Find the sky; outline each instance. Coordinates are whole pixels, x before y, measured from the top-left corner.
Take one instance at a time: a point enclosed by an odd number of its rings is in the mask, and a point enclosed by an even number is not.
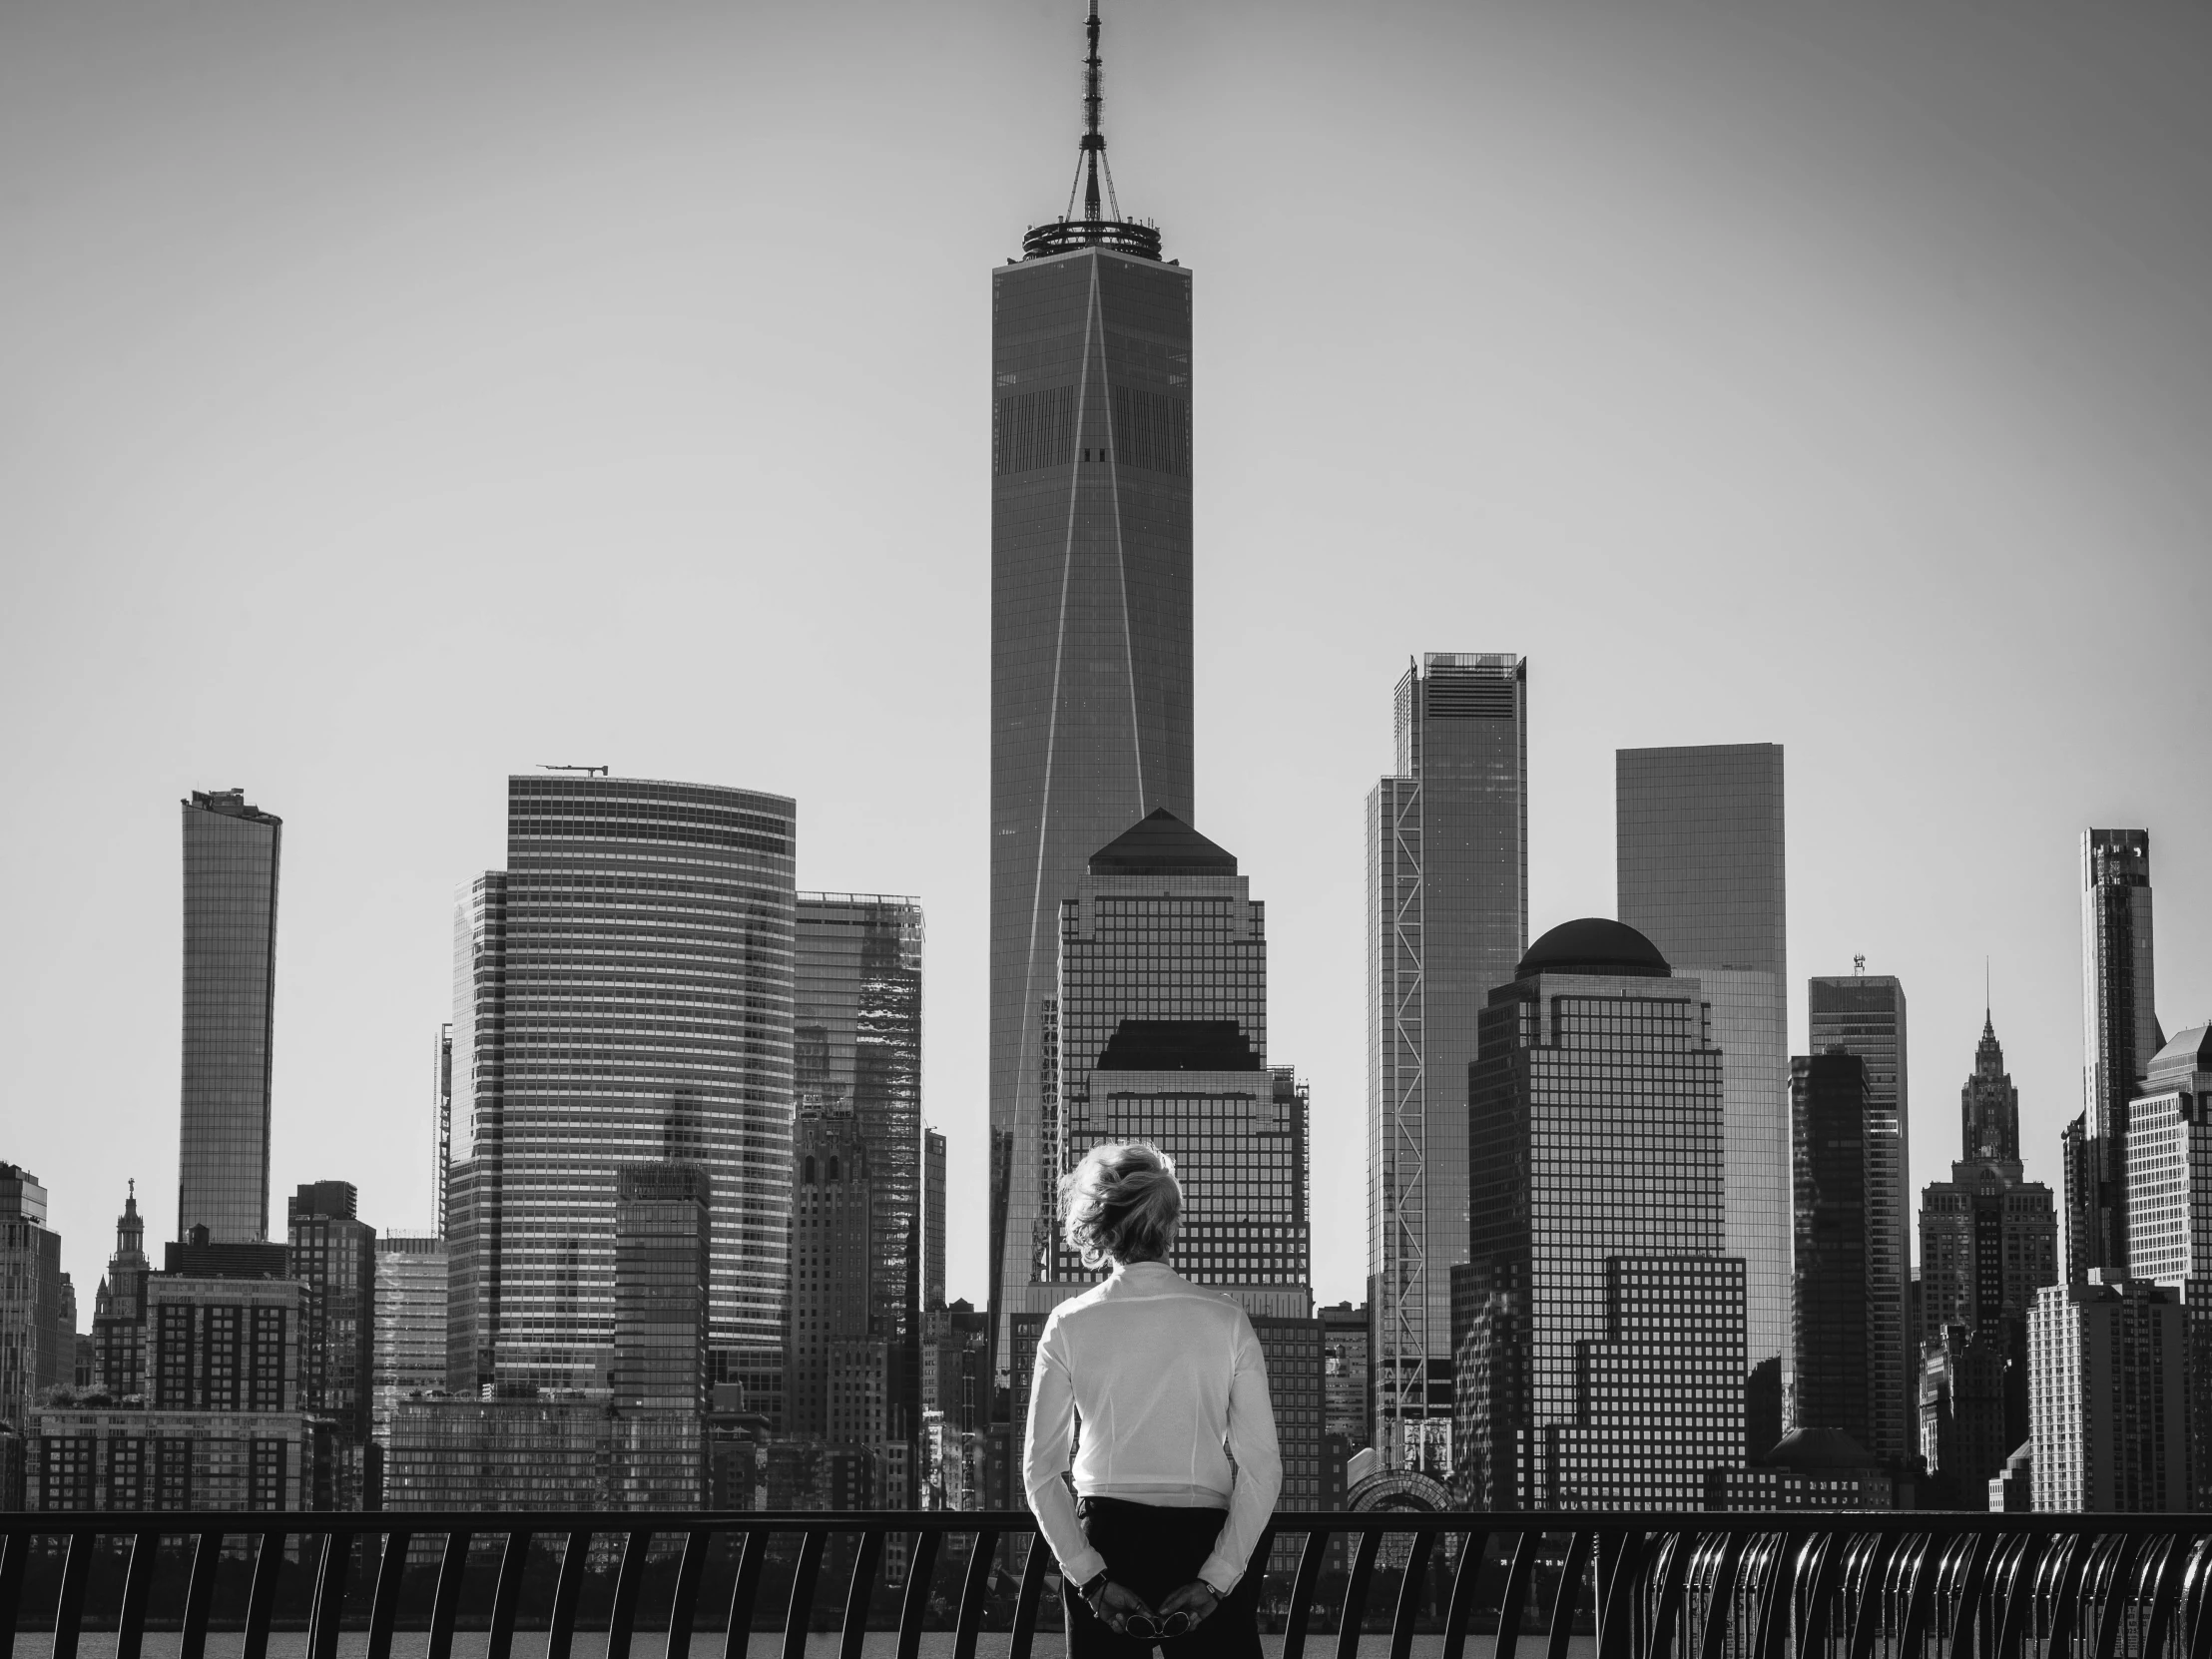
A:
[[[232,785],[283,820],[272,1189],[345,1178],[379,1227],[431,1225],[431,1043],[448,1010],[452,889],[503,858],[505,775],[556,762],[796,796],[803,887],[918,894],[928,913],[924,1110],[950,1141],[951,1294],[984,1295],[988,273],[1064,203],[1077,151],[1081,6],[1074,1],[108,6],[17,0],[0,19],[0,701],[18,804],[0,827],[0,1153],[43,1178],[86,1321],[128,1178],[141,1182],[152,1237],[175,1228],[181,932],[178,801]],[[1269,904],[1273,1053],[1313,1085],[1317,1294],[1364,1296],[1364,798],[1390,761],[1389,692],[1411,654],[1438,649],[1528,656],[1532,928],[1613,909],[1612,751],[1731,741],[1786,745],[1793,1043],[1804,1044],[1803,977],[1866,964],[1908,990],[1914,1183],[1943,1177],[1988,985],[2021,1108],[2029,1175],[2057,1184],[2056,1135],[2080,1103],[2079,832],[2089,824],[2151,830],[2160,1013],[2169,1032],[2212,1015],[2212,12],[2187,2],[1498,3],[1106,0],[1107,129],[1120,201],[1195,272],[1197,816]]]

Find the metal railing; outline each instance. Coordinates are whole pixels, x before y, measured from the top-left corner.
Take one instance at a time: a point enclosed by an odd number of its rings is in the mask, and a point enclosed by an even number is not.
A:
[[[115,1631],[114,1659],[142,1659],[148,1630],[177,1630],[176,1659],[206,1659],[211,1629],[242,1631],[239,1659],[269,1659],[273,1630],[302,1631],[304,1659],[336,1659],[341,1630],[366,1630],[365,1659],[391,1659],[396,1631],[428,1631],[421,1659],[452,1659],[457,1630],[484,1631],[483,1659],[510,1659],[518,1630],[545,1632],[544,1659],[568,1659],[577,1634],[604,1632],[605,1659],[628,1659],[636,1633],[666,1631],[665,1659],[750,1659],[757,1636],[781,1641],[781,1659],[805,1659],[810,1632],[835,1631],[838,1659],[859,1659],[868,1632],[896,1630],[896,1659],[918,1659],[925,1632],[950,1630],[952,1659],[974,1659],[985,1633],[1004,1634],[1006,1659],[1028,1659],[1043,1614],[1057,1622],[1058,1573],[1026,1513],[226,1513],[0,1514],[0,1659],[14,1659],[18,1632],[52,1632],[49,1659],[76,1659],[86,1631]],[[1253,1562],[1268,1571],[1262,1613],[1283,1659],[1303,1659],[1313,1637],[1335,1640],[1336,1657],[1409,1659],[1417,1637],[1436,1659],[1466,1659],[1470,1639],[1498,1659],[2212,1659],[2212,1516],[2087,1516],[1798,1512],[1770,1514],[1280,1513]]]

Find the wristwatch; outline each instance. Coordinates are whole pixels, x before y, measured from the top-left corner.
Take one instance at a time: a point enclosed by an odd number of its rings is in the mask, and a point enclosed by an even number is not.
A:
[[[1095,1600],[1111,1580],[1110,1569],[1103,1569],[1091,1578],[1075,1588],[1076,1595],[1088,1605],[1092,1605],[1095,1612]]]

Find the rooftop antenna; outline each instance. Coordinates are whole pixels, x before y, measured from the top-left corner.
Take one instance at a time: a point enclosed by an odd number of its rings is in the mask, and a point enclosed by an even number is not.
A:
[[[1100,183],[1103,170],[1106,201],[1110,218],[1117,221],[1121,218],[1105,151],[1107,146],[1101,129],[1101,62],[1099,48],[1101,25],[1096,0],[1091,0],[1086,26],[1088,48],[1084,72],[1085,131],[1081,140],[1078,168],[1064,221],[1074,219],[1074,196],[1079,185],[1084,199],[1084,222],[1095,225],[1102,221]]]
[[[601,765],[540,764],[540,770],[551,772],[579,773],[604,777],[610,776],[610,767]]]

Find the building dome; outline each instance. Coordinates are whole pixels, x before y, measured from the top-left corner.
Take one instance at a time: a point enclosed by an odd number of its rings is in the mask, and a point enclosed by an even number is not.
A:
[[[1672,968],[1648,938],[1632,927],[1612,919],[1589,917],[1563,923],[1547,931],[1528,949],[1514,972],[1518,979],[1542,973],[1669,978]]]
[[[1786,1434],[1769,1454],[1769,1463],[1802,1472],[1852,1470],[1874,1467],[1876,1461],[1853,1437],[1839,1428],[1799,1427]]]

